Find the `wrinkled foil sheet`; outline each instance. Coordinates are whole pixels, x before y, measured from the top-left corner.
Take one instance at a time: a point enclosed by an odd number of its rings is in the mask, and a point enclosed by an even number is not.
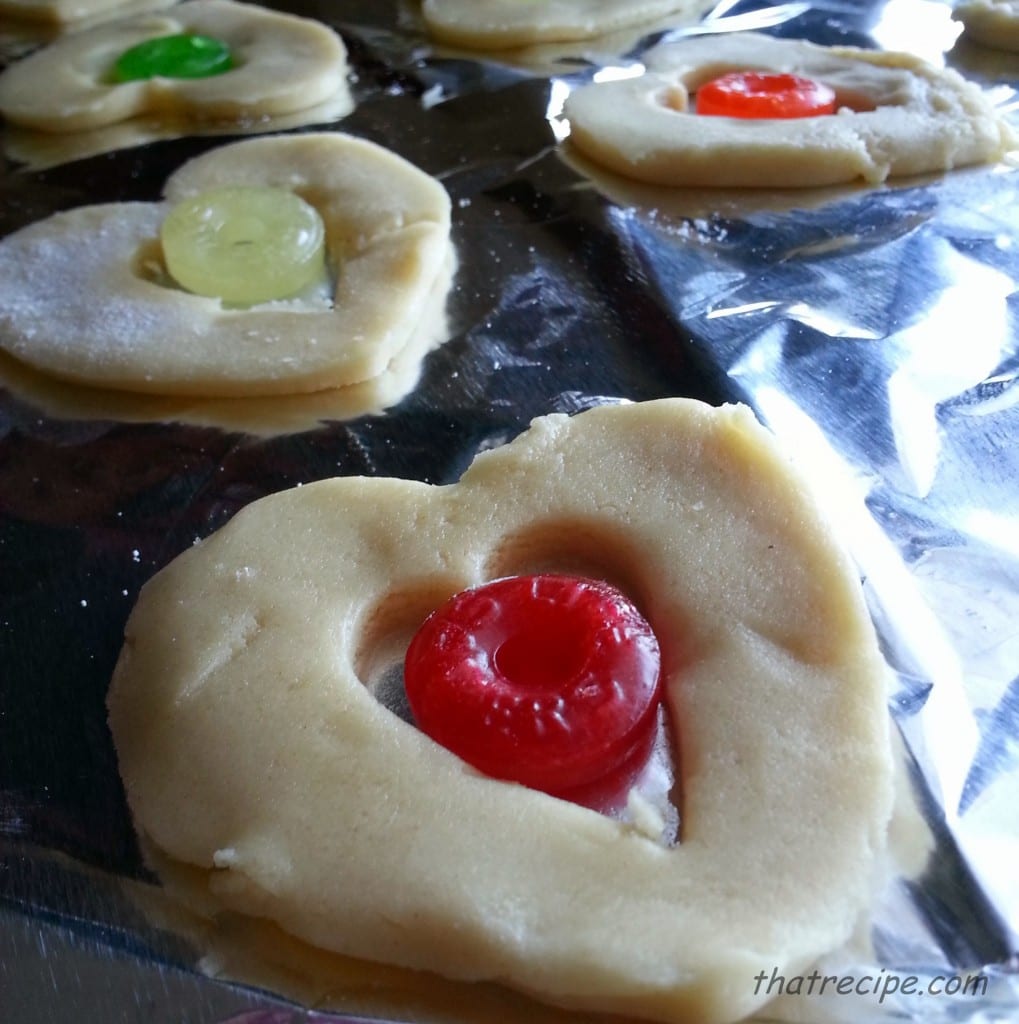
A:
[[[978,997],[784,998],[768,1009],[772,1019],[812,1021],[1016,1021],[1019,1012],[1019,173],[1005,165],[930,180],[817,195],[674,193],[588,179],[558,153],[566,129],[558,115],[568,90],[605,66],[627,74],[665,27],[588,46],[542,48],[524,59],[447,52],[429,45],[410,2],[309,2],[274,5],[333,24],[350,46],[356,110],[334,126],[382,142],[442,179],[453,197],[459,268],[449,306],[451,340],[428,357],[416,389],[390,410],[260,430],[182,416],[171,422],[57,411],[12,384],[0,393],[0,1005],[16,1024],[55,1019],[70,1006],[94,1006],[94,1019],[215,1022],[293,1024],[340,1020],[259,992],[206,980],[194,970],[196,951],[140,914],[116,883],[145,877],[120,787],[102,705],[127,615],[141,585],[161,566],[262,494],[327,476],[361,473],[450,482],[478,451],[510,440],[535,416],[611,401],[678,395],[748,402],[811,476],[858,561],[894,680],[889,700],[914,796],[934,845],[920,872],[893,877],[876,902],[869,949],[839,971],[913,973],[923,979],[976,970],[989,980]],[[831,3],[723,4],[673,33],[756,29],[818,41],[910,50],[975,78],[1016,119],[1019,59],[959,43],[948,5],[921,0]],[[5,233],[59,209],[113,199],[153,200],[173,168],[224,138],[187,136],[31,170],[4,158],[0,228]]]

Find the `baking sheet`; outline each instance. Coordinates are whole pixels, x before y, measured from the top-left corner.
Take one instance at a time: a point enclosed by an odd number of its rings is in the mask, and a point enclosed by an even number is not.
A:
[[[751,403],[815,479],[858,561],[896,683],[890,702],[935,849],[918,876],[895,878],[877,903],[873,953],[838,969],[909,971],[923,977],[982,969],[991,983],[980,998],[784,999],[772,1015],[801,1020],[1015,1020],[1019,1015],[1019,370],[1017,315],[1019,184],[1013,167],[984,168],[878,189],[851,189],[817,195],[671,194],[605,179],[594,185],[561,156],[559,111],[568,90],[604,66],[631,67],[667,27],[584,45],[493,58],[436,49],[427,42],[412,2],[319,2],[268,4],[334,24],[351,49],[353,112],[334,126],[388,145],[442,180],[452,195],[459,267],[448,308],[450,340],[428,356],[416,387],[390,410],[314,409],[275,418],[255,409],[239,420],[205,408],[129,412],[100,396],[72,403],[8,369],[0,399],[0,1003],[17,1024],[48,1020],[109,993],[101,1019],[217,1021],[264,1006],[283,1016],[254,1024],[325,1019],[259,993],[200,979],[193,947],[140,913],[120,882],[146,879],[120,789],[102,703],[127,615],[140,586],[160,567],[258,496],[330,475],[363,473],[444,482],[455,480],[478,450],[508,441],[534,416],[618,400],[680,395]],[[723,4],[681,31],[757,29],[815,40],[910,50],[974,76],[1016,118],[1019,59],[958,44],[948,5],[918,0],[877,3]],[[174,138],[29,170],[4,157],[0,230],[6,233],[58,209],[117,199],[152,200],[175,166],[232,136]]]

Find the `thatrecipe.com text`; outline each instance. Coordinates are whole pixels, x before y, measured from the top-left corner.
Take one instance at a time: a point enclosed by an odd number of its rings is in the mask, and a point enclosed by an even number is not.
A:
[[[774,968],[770,975],[762,971],[754,976],[755,985],[754,994],[775,997],[782,995],[844,995],[875,996],[879,1004],[892,995],[911,996],[925,995],[936,996],[965,996],[976,997],[985,995],[988,987],[988,977],[982,974],[923,977],[911,974],[900,974],[881,969],[877,974],[849,975],[825,975],[816,970],[806,975],[792,975],[787,977]]]

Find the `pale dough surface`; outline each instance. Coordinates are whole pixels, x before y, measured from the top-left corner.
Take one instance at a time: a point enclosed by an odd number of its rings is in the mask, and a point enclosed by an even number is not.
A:
[[[153,142],[193,135],[218,136],[271,135],[311,125],[329,125],[349,115],[356,105],[349,84],[344,81],[339,90],[325,101],[289,114],[261,117],[254,121],[195,121],[152,113],[92,129],[73,132],[44,132],[9,124],[3,136],[3,149],[10,159],[30,170],[38,170],[116,150],[147,145]]]
[[[0,113],[12,122],[47,132],[73,132],[100,127],[146,114],[186,117],[196,121],[252,119],[286,114],[317,105],[340,90],[346,81],[346,50],[338,35],[322,23],[230,0],[188,0],[163,13],[138,15],[65,36],[8,67],[0,76]],[[120,83],[107,81],[110,68],[123,51],[147,39],[186,32],[204,34],[228,43],[238,65],[221,75],[190,80],[163,78]]]
[[[586,157],[620,174],[651,184],[782,188],[822,186],[861,180],[874,184],[892,176],[914,175],[998,160],[1017,140],[980,89],[950,69],[936,68],[911,55],[831,47],[749,33],[715,37],[699,37],[657,47],[645,56],[646,73],[636,78],[587,85],[570,94],[563,111],[570,123],[570,142]],[[699,85],[732,70],[769,70],[795,73],[829,84],[836,92],[841,108],[833,115],[793,119],[750,120],[695,115],[689,101]]]
[[[953,16],[963,24],[965,37],[994,49],[1019,52],[1019,0],[969,0],[956,6],[953,10]]]
[[[703,6],[702,0],[424,0],[422,11],[430,34],[441,42],[471,48],[494,49],[517,47],[546,42],[572,41],[591,38],[667,15]]]
[[[170,6],[175,0],[0,0],[0,14],[32,22],[70,27],[95,18],[116,16],[121,8],[132,10],[145,9],[156,9]]]
[[[395,154],[375,144],[337,132],[258,138],[220,147],[183,165],[167,180],[164,203],[105,204],[58,213],[0,241],[0,347],[37,369],[80,383],[132,391],[210,396],[284,394],[333,388],[367,380],[382,372],[406,345],[431,301],[433,288],[449,262],[450,199],[440,183]],[[224,308],[219,300],[191,294],[154,278],[145,267],[158,257],[158,232],[164,216],[175,201],[226,184],[290,188],[317,209],[325,224],[328,257],[336,272],[335,293],[319,302],[287,301],[239,309]]]
[[[837,547],[807,489],[748,410],[675,399],[544,417],[510,445],[479,455],[458,484],[442,487],[391,479],[345,478],[280,493],[249,506],[219,533],[179,557],[146,586],[130,619],[107,705],[122,776],[139,835],[164,858],[206,873],[210,898],[226,907],[266,918],[310,944],[359,958],[429,970],[461,980],[495,979],[553,1004],[686,1024],[735,1020],[766,1002],[752,981],[759,970],[795,973],[844,940],[871,898],[876,857],[883,848],[892,795],[884,670],[853,566]],[[543,569],[608,578],[638,603],[662,644],[667,702],[679,735],[683,832],[681,845],[668,848],[603,815],[475,772],[376,701],[369,688],[402,653],[418,624],[450,594],[488,579]]]
[[[434,283],[429,304],[424,308],[408,341],[394,356],[382,372],[366,380],[339,387],[303,393],[224,397],[161,394],[87,387],[36,370],[0,351],[0,385],[20,396],[52,418],[133,422],[180,422],[267,437],[313,430],[326,423],[380,414],[403,399],[417,386],[427,354],[451,336],[446,309],[449,288],[456,268],[456,253],[450,244],[446,266]]]

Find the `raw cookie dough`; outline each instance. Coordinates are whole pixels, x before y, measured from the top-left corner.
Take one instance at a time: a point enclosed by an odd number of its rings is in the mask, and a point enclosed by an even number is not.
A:
[[[65,26],[105,16],[115,16],[119,8],[136,9],[153,9],[171,6],[174,0],[0,0],[0,15],[48,25]]]
[[[450,202],[439,182],[379,145],[338,133],[256,138],[218,148],[183,165],[167,180],[164,203],[108,203],[59,213],[0,241],[0,346],[25,363],[65,379],[108,388],[155,393],[214,396],[298,393],[342,386],[370,379],[383,371],[411,337],[449,260]],[[168,210],[177,200],[227,184],[289,187],[318,210],[325,223],[328,258],[336,274],[335,291],[316,300],[288,300],[239,309],[224,308],[221,301],[188,293],[159,277],[158,230]]]
[[[83,387],[37,371],[0,351],[0,388],[5,388],[54,419],[97,420],[125,423],[177,422],[268,437],[314,430],[326,423],[349,420],[368,415],[379,415],[402,400],[417,386],[426,355],[450,336],[445,302],[456,266],[455,252],[450,244],[446,266],[433,285],[432,294],[409,339],[382,372],[366,380],[341,387],[296,394],[262,396],[224,397],[152,394]]]
[[[964,26],[964,37],[994,49],[1019,52],[1019,0],[969,0],[956,6],[953,10],[953,16]]]
[[[809,492],[747,409],[673,399],[544,417],[510,445],[480,454],[456,486],[434,486],[395,479],[347,478],[316,483],[256,501],[216,535],[181,555],[145,587],[131,617],[107,703],[121,772],[140,838],[160,857],[206,873],[210,897],[224,907],[267,918],[316,947],[465,980],[496,979],[554,1005],[687,1024],[736,1020],[767,1001],[753,981],[759,971],[796,974],[844,940],[870,899],[892,799],[884,669],[853,567],[833,540]],[[414,630],[448,595],[489,579],[544,569],[606,578],[636,601],[661,642],[666,696],[681,754],[683,841],[670,848],[593,811],[476,772],[376,701],[370,689],[400,659]]]
[[[752,33],[715,37],[692,38],[652,49],[645,57],[647,72],[639,77],[584,86],[567,97],[564,113],[570,123],[570,143],[588,158],[620,174],[651,184],[777,188],[822,186],[860,180],[875,184],[891,176],[914,175],[999,159],[1016,141],[981,90],[951,69],[936,68],[911,55],[822,46]],[[792,72],[827,83],[836,91],[841,108],[834,115],[789,119],[750,120],[697,115],[687,108],[699,85],[732,70],[768,70]]]
[[[346,77],[346,50],[337,33],[317,22],[230,0],[189,0],[162,14],[144,14],[68,35],[8,67],[0,76],[0,113],[12,122],[46,132],[75,132],[119,122],[149,113],[200,121],[254,119],[285,114],[315,106],[344,88]],[[221,75],[195,79],[156,78],[119,83],[106,81],[111,67],[122,52],[147,39],[186,32],[210,36],[229,44],[237,65]]]
[[[443,43],[471,48],[496,49],[519,47],[536,43],[587,39],[673,13],[703,6],[698,0],[424,0],[422,11],[430,34]]]

